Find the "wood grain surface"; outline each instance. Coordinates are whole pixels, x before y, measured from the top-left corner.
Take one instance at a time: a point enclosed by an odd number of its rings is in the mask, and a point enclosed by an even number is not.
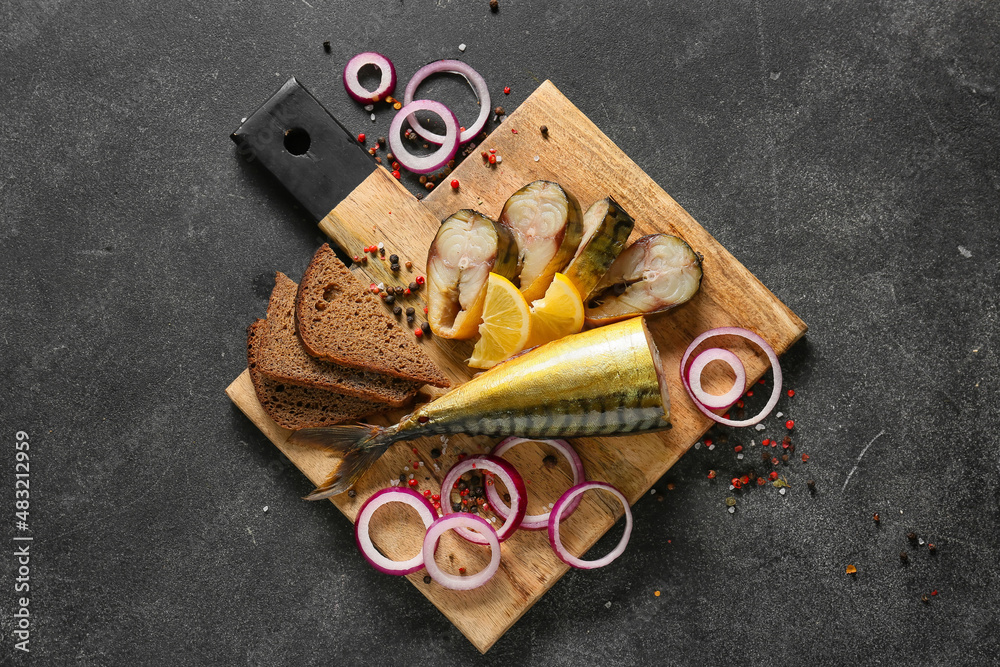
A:
[[[350,255],[361,254],[362,247],[383,241],[387,251],[414,266],[395,275],[382,260],[369,258],[367,264],[352,267],[366,283],[406,284],[423,273],[427,250],[441,220],[460,208],[472,208],[496,219],[507,197],[532,179],[556,180],[585,207],[610,194],[637,220],[632,238],[663,231],[680,236],[705,257],[701,291],[686,305],[648,319],[670,380],[672,430],[652,435],[579,439],[573,443],[583,458],[589,479],[607,481],[620,489],[634,504],[712,424],[688,400],[677,371],[683,350],[696,335],[715,326],[741,326],[757,332],[781,354],[806,332],[806,325],[764,286],[547,80],[446,178],[460,180],[459,190],[442,185],[420,203],[383,168],[379,168],[320,223],[323,230]],[[500,570],[488,584],[474,591],[456,592],[423,583],[423,570],[407,577],[483,653],[569,568],[552,554],[545,532],[521,531],[503,544]],[[356,496],[341,495],[331,500],[352,522],[365,499],[403,475],[415,474],[420,489],[438,493],[441,479],[460,454],[485,453],[497,440],[453,435],[446,444],[438,437],[393,445],[356,487]],[[232,400],[313,483],[320,483],[339,462],[311,449],[288,444],[290,432],[275,425],[258,404],[246,371],[225,390]],[[569,484],[568,467],[545,468],[540,462],[547,452],[540,446],[524,445],[512,450],[509,456],[529,483],[529,513],[542,512]],[[611,495],[591,493],[562,529],[565,546],[582,555],[623,513]],[[412,512],[390,506],[378,512],[371,531],[376,545],[393,558],[415,554],[423,531]],[[432,338],[421,344],[456,384],[473,375],[465,363],[472,344]],[[475,571],[488,560],[487,550],[449,533],[442,538],[438,561]],[[723,342],[744,360],[749,381],[754,383],[767,369],[767,357],[745,343],[727,339]],[[423,319],[424,292],[403,302],[416,308],[418,325]],[[494,148],[502,163],[489,167],[478,153]],[[370,421],[389,424],[404,413],[396,412]],[[706,377],[709,390],[724,377]],[[439,460],[430,458],[433,448],[445,450]],[[601,577],[599,569],[582,576]]]

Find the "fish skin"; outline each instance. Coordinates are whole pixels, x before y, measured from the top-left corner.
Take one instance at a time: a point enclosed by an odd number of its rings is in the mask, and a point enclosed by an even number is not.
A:
[[[373,426],[335,427],[297,431],[291,441],[325,446],[345,458],[339,469],[309,499],[325,498],[347,490],[391,443],[433,435],[457,434],[543,438],[565,438],[650,432],[669,428],[670,405],[663,371],[642,317],[566,337],[526,351],[477,376],[403,418],[398,424],[385,428]]]
[[[570,281],[574,283],[585,303],[602,278],[625,247],[634,226],[634,220],[613,197],[609,196],[591,205],[583,216],[584,235],[576,254],[564,273]],[[599,221],[592,220],[599,215]]]
[[[470,209],[460,209],[442,222],[428,251],[426,278],[428,298],[428,320],[435,335],[451,339],[468,339],[476,336],[481,319],[489,273],[493,272],[510,279],[516,278],[518,255],[517,243],[509,230],[480,212]],[[462,240],[477,234],[488,242],[492,252],[481,260],[486,266],[479,270],[484,278],[478,290],[470,290],[468,269],[446,265],[453,258],[444,244],[453,243],[455,235],[464,235]]]

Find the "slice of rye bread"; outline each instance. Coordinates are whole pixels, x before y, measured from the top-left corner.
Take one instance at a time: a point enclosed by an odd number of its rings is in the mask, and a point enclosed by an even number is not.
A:
[[[296,429],[329,426],[347,421],[353,421],[367,415],[387,409],[386,404],[338,394],[320,389],[300,387],[270,379],[259,372],[258,365],[262,338],[267,336],[267,321],[259,318],[247,328],[247,352],[249,373],[258,399],[265,412],[280,426],[287,429]]]
[[[257,367],[260,372],[271,379],[300,386],[323,389],[370,400],[383,402],[393,406],[401,406],[413,397],[421,385],[416,382],[353,368],[321,360],[310,355],[303,346],[296,331],[295,316],[295,303],[298,285],[281,272],[277,272],[267,311],[267,332],[263,339]]]
[[[450,381],[421,348],[411,333],[403,331],[385,311],[385,307],[337,257],[328,244],[324,244],[315,254],[301,281],[296,302],[296,317],[301,340],[309,353],[322,359],[441,387],[450,387]]]

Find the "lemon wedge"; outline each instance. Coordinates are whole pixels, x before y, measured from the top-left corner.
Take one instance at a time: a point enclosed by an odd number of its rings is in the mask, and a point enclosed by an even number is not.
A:
[[[491,272],[488,279],[483,311],[483,321],[479,326],[480,339],[475,345],[472,356],[468,363],[471,367],[483,369],[490,368],[525,348],[529,338],[531,317],[528,305],[518,288],[507,279]]]
[[[556,273],[543,297],[533,302],[530,309],[531,319],[529,340],[525,348],[540,345],[582,331],[585,315],[584,306],[579,291],[568,277],[561,273]]]

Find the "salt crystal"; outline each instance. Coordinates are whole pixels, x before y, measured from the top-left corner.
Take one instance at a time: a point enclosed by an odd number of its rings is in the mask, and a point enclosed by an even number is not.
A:
[[[786,491],[786,490],[784,487],[779,489],[779,493],[782,495],[785,495]]]
[[[407,466],[405,467],[404,468],[404,472],[407,472],[411,469]]]
[[[244,116],[241,120],[241,124],[242,123],[246,122],[247,118],[245,117]]]
[[[920,545],[924,545],[925,543],[924,539],[919,537],[918,542]]]
[[[414,478],[414,474],[411,473],[409,476],[409,479],[413,479]]]
[[[696,442],[694,445],[695,450],[696,449],[700,449],[701,444],[700,442]]]
[[[770,79],[773,80],[778,80],[780,76],[780,72],[771,72],[770,75]]]
[[[385,284],[380,282],[377,286],[380,291],[385,289]]]
[[[775,414],[777,418],[781,418],[783,415],[782,411]]]
[[[730,491],[735,489],[735,486],[731,484],[729,487],[729,489]]]
[[[534,158],[533,158],[535,162],[538,162],[540,160],[540,156],[536,155],[535,154]]]
[[[384,242],[379,242],[377,245],[377,246],[379,250],[383,250],[384,248]]]
[[[498,163],[498,164],[502,162],[502,156],[498,155],[496,155],[496,163]]]
[[[375,122],[376,118],[375,114],[373,112],[370,117],[371,121],[374,122]]]
[[[440,471],[441,468],[440,467],[438,464],[434,464],[434,467],[435,471]]]
[[[368,112],[372,112],[374,110],[374,106],[373,104],[369,104],[364,106],[364,110]]]
[[[736,507],[732,506],[728,508],[728,512],[732,514],[733,513],[735,513],[735,508]]]
[[[459,51],[463,52],[467,49],[466,44],[463,43],[459,45]]]
[[[612,604],[612,602],[611,601],[607,601],[605,605],[606,608],[611,608]]]
[[[958,249],[961,255],[966,258],[971,258],[972,254],[968,249],[963,246],[959,245]]]
[[[424,465],[424,462],[422,461],[418,461],[417,466],[418,467],[420,467]]]
[[[762,424],[758,423],[755,427],[756,430],[759,431],[763,431],[765,428],[766,427]]]
[[[651,488],[649,493],[651,494],[649,495],[655,495],[656,491],[656,489],[655,488]]]
[[[269,506],[264,506],[263,508],[263,512],[267,512],[269,508]]]
[[[745,456],[741,453],[737,455],[737,459],[740,460],[742,460],[744,457]]]
[[[714,450],[715,446],[714,444],[707,446],[707,449],[710,451]]]

